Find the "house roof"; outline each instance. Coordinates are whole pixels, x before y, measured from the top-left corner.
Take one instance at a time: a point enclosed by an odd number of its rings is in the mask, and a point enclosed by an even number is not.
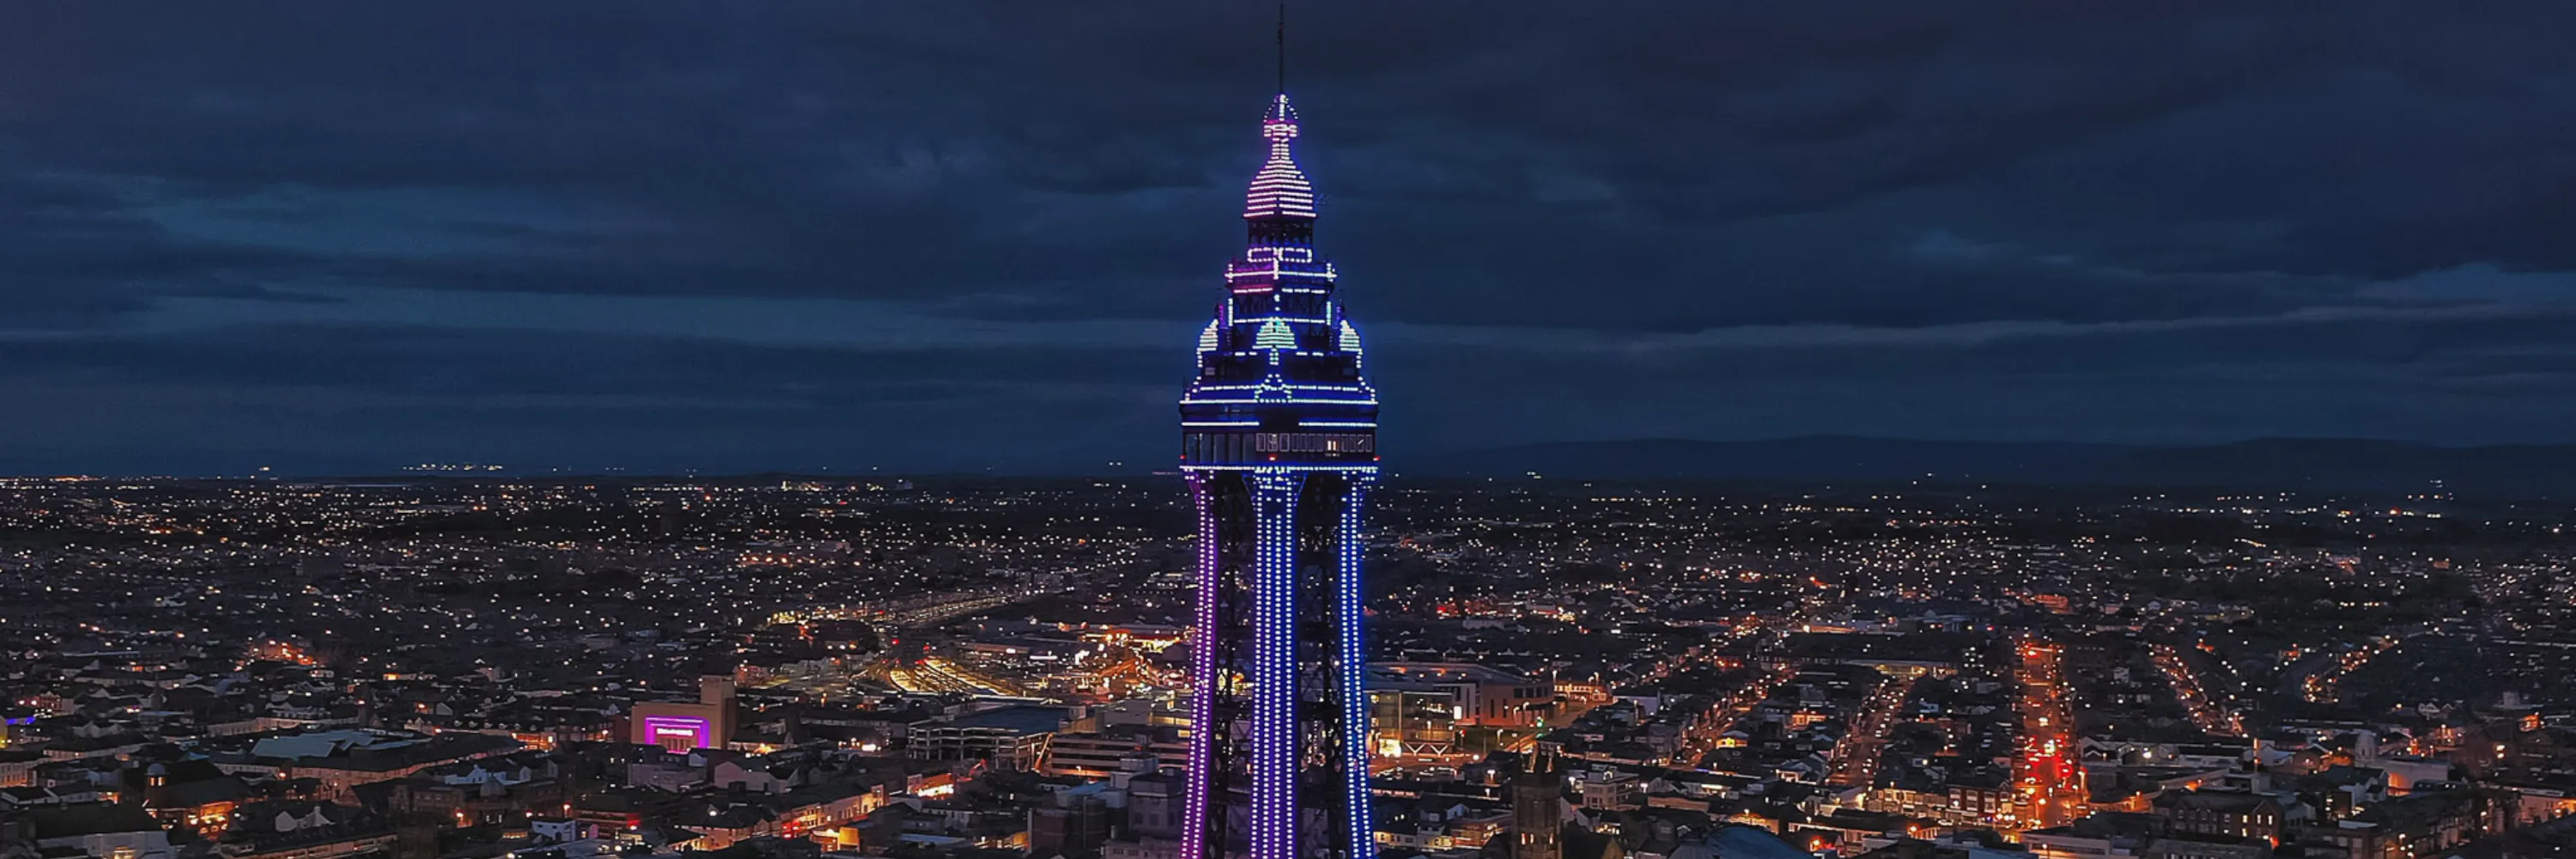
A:
[[[1068,720],[1069,714],[1064,708],[1033,705],[1015,705],[971,713],[942,722],[933,723],[934,727],[1001,729],[1022,736],[1050,733],[1060,730]]]
[[[160,831],[164,828],[140,806],[111,803],[85,803],[73,805],[38,809],[28,817],[37,839],[66,838],[115,833]]]

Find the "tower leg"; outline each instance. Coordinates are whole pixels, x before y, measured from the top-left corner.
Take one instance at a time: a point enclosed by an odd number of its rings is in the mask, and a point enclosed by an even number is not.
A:
[[[1367,480],[1354,476],[1344,484],[1338,516],[1335,597],[1338,699],[1341,703],[1345,800],[1344,824],[1348,841],[1346,859],[1371,859],[1375,854],[1371,799],[1368,787],[1370,706],[1365,691],[1366,653],[1363,640],[1364,594],[1360,583],[1363,546],[1361,531]]]
[[[1212,480],[1207,475],[1193,475],[1190,480],[1198,515],[1197,602],[1194,619],[1192,654],[1193,701],[1181,850],[1183,859],[1215,859],[1217,851],[1211,849],[1209,828],[1218,761],[1218,744],[1222,731],[1216,724],[1217,700],[1223,692],[1220,672],[1226,669],[1220,657],[1226,632],[1222,627],[1222,604],[1227,596],[1221,555],[1223,539]]]

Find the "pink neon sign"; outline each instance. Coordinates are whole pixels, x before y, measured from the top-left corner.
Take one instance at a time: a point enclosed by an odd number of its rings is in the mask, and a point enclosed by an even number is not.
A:
[[[705,748],[713,746],[713,730],[710,721],[700,717],[648,716],[642,720],[646,735],[653,744],[668,747],[672,745],[672,741],[685,739],[687,743],[684,748]]]

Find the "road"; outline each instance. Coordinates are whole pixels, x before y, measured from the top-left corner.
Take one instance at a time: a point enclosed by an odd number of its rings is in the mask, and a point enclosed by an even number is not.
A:
[[[2212,699],[2185,655],[2171,645],[2156,643],[2148,645],[2151,659],[2164,674],[2194,724],[2205,733],[2221,736],[2244,736],[2242,716]]]
[[[930,657],[913,666],[897,665],[888,669],[889,681],[903,691],[921,693],[958,692],[973,694],[1016,695],[1021,693],[998,681],[978,675],[942,658]]]
[[[1864,702],[1842,738],[1837,741],[1832,772],[1826,783],[1839,787],[1869,787],[1873,785],[1889,732],[1895,725],[1916,681],[1913,677],[1887,676]]]
[[[2018,644],[2020,692],[2016,708],[2023,718],[2023,748],[2016,764],[2017,810],[2003,828],[2012,833],[2066,824],[2084,815],[2086,794],[2069,718],[2060,644],[2031,638]]]
[[[1683,737],[1677,765],[1696,768],[1704,755],[1715,749],[1718,738],[1753,707],[1769,697],[1774,687],[1796,676],[1795,666],[1781,666],[1745,684],[1713,704]]]
[[[2373,659],[2398,645],[2402,639],[2391,636],[2379,636],[2366,641],[2354,649],[2325,658],[2315,671],[2300,678],[2299,691],[2302,698],[2312,703],[2335,703],[2338,699],[2338,690],[2343,679],[2367,665]]]

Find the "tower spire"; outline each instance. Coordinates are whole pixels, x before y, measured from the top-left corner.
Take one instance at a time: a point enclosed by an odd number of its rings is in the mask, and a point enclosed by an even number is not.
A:
[[[1261,134],[1268,144],[1268,156],[1248,188],[1244,218],[1258,222],[1293,222],[1310,226],[1316,215],[1312,187],[1294,161],[1290,143],[1299,133],[1297,116],[1285,93],[1274,96],[1262,119]]]
[[[1285,0],[1280,0],[1277,6],[1276,54],[1277,62],[1277,94],[1285,95]]]

